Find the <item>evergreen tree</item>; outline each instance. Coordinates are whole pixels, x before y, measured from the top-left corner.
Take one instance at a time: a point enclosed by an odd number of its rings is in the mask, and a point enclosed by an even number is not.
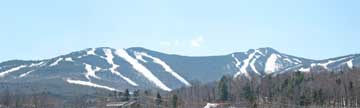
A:
[[[353,82],[351,80],[349,83],[349,89],[352,90],[353,88]]]
[[[247,100],[251,103],[253,103],[254,102],[256,98],[254,92],[251,88],[251,86],[249,82],[247,82],[243,88],[243,94],[242,94],[246,100]]]
[[[133,90],[133,95],[132,95],[136,101],[139,96],[139,90],[135,90],[134,92]]]
[[[129,91],[130,90],[126,89],[123,97],[123,101],[129,101],[130,100],[130,96]]]
[[[229,97],[228,85],[228,81],[226,77],[224,76],[223,76],[220,81],[218,85],[218,93],[219,97],[218,97],[219,99],[217,100],[223,101],[227,101]]]
[[[171,100],[172,106],[172,108],[177,108],[177,106],[178,98],[176,94],[175,93],[172,97],[172,102]]]
[[[156,105],[160,105],[162,103],[162,99],[160,98],[162,98],[159,92],[158,92],[156,96],[156,100],[154,101],[156,101]]]
[[[318,93],[318,100],[320,101],[319,104],[322,105],[323,105],[325,101],[323,100],[325,100],[323,90],[321,89],[319,89],[317,95]]]

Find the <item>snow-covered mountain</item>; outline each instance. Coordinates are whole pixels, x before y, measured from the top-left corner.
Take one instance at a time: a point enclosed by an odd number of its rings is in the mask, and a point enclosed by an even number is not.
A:
[[[241,77],[249,78],[260,77],[267,75],[275,75],[287,72],[299,71],[304,72],[309,72],[314,69],[319,70],[331,70],[352,69],[360,66],[360,54],[350,55],[323,60],[314,60],[297,57],[281,53],[271,48],[267,48],[251,49],[245,52],[239,52],[221,56],[192,57],[167,54],[138,47],[123,49],[116,49],[105,47],[99,48],[91,48],[60,56],[50,59],[35,61],[31,61],[13,60],[0,63],[0,89],[5,86],[12,89],[25,88],[31,88],[44,89],[61,93],[71,93],[75,91],[79,91],[84,92],[82,90],[93,91],[89,88],[114,91],[114,90],[135,89],[157,89],[167,91],[186,86],[190,86],[194,82],[200,82],[205,83],[215,81],[219,79],[224,75],[233,75],[234,78]]]

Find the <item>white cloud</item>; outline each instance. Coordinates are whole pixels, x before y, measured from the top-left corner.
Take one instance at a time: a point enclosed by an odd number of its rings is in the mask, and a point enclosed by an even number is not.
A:
[[[204,42],[204,38],[202,36],[198,36],[200,37],[197,37],[191,40],[191,46],[194,47],[200,47],[203,42]]]

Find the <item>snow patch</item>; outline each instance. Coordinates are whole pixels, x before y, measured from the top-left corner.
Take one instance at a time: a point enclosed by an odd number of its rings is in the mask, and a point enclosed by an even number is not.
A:
[[[86,74],[85,72],[85,76],[89,81],[90,79],[90,77],[94,77],[95,78],[100,79],[100,77],[96,76],[95,72],[96,74],[96,71],[99,71],[101,69],[97,67],[95,70],[93,70],[91,65],[87,64],[83,64],[85,65]]]
[[[86,51],[86,54],[76,57],[78,58],[82,58],[86,56],[92,55],[96,55],[95,52],[95,48],[90,48],[90,49]]]
[[[135,52],[135,58],[145,63],[147,62],[147,61],[143,59],[142,54],[138,52]]]
[[[328,60],[328,62],[324,63],[312,64],[312,67],[318,65],[324,67],[326,69],[328,69],[328,65],[336,62],[341,61],[348,58],[349,57],[345,57],[337,60]]]
[[[84,86],[88,86],[98,88],[106,89],[112,91],[117,91],[115,90],[117,89],[106,86],[101,85],[86,81],[76,80],[67,79],[66,81],[71,84],[75,84]]]
[[[116,71],[117,68],[120,67],[120,66],[114,63],[113,59],[114,57],[112,53],[111,49],[104,49],[104,52],[106,56],[106,58],[105,58],[110,65],[112,65],[111,69],[110,67],[110,72],[122,78],[130,84],[134,86],[138,86],[138,84],[133,81],[129,78],[122,75],[120,72]]]
[[[292,63],[292,61],[288,58],[284,58],[286,59],[282,59],[287,62]]]
[[[28,75],[34,71],[35,70],[30,70],[32,71],[29,71],[20,75],[19,78],[22,78]]]
[[[29,67],[33,67],[40,66],[44,64],[44,62],[41,62],[37,63],[33,63],[29,65]]]
[[[277,65],[276,61],[278,58],[277,54],[271,54],[271,55],[267,60],[265,66],[265,73],[268,74],[269,74],[276,71],[279,66]]]
[[[178,74],[174,71],[173,70],[172,68],[163,61],[160,59],[147,54],[148,53],[140,53],[140,55],[147,57],[152,59],[153,61],[154,62],[160,65],[164,68],[166,72],[168,72],[173,76],[179,80],[187,86],[191,86],[191,84]]]
[[[205,107],[204,105],[204,108],[215,108],[220,105],[216,103],[207,103]]]
[[[264,53],[258,50],[255,50],[255,53],[259,53],[260,55],[264,56],[266,55],[262,54]]]
[[[17,71],[28,66],[24,65],[20,65],[22,66],[15,67],[10,69],[3,72],[0,72],[0,77],[4,77],[5,75],[15,71]]]
[[[294,58],[296,59],[292,59],[299,63],[302,63],[302,61],[299,61],[301,60]]]
[[[97,55],[95,54],[95,50],[96,49],[92,48],[90,50],[86,52],[88,56],[89,55]]]
[[[352,63],[353,60],[354,59],[350,60],[347,62],[346,61],[347,66],[351,69],[353,69],[353,61]]]
[[[51,67],[56,65],[62,60],[64,59],[62,58],[58,58],[56,61],[49,65]]]
[[[65,61],[73,62],[73,59],[69,57],[64,59],[66,60]]]
[[[290,67],[280,72],[277,72],[281,74],[287,72],[291,70],[293,70],[302,66],[304,66],[302,64],[298,64],[292,67]]]
[[[310,68],[305,68],[303,67],[298,70],[301,72],[310,72]]]
[[[313,63],[309,66],[314,67],[318,64]]]
[[[133,58],[123,49],[119,49],[117,50],[116,50],[115,54],[124,59],[133,66],[133,68],[139,72],[143,75],[149,80],[155,84],[157,86],[162,89],[166,91],[170,91],[172,90],[163,83],[149,70],[144,66],[137,61],[137,60]]]

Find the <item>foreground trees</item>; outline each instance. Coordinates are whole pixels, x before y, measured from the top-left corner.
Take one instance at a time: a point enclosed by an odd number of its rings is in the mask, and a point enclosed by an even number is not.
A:
[[[273,107],[278,108],[311,106],[316,107],[360,107],[360,79],[360,72],[358,69],[350,70],[335,72],[311,72],[307,73],[299,72],[292,72],[276,75],[270,75],[260,78],[254,77],[250,79],[241,77],[235,79],[229,76],[224,76],[217,82],[203,84],[194,80],[191,87],[181,88],[168,93],[149,90],[138,90],[132,91],[127,89],[123,92],[111,92],[106,95],[98,95],[80,96],[68,98],[55,95],[45,91],[36,91],[36,93],[30,94],[20,94],[14,90],[10,90],[5,87],[0,93],[0,105],[7,108],[86,108],[90,107],[105,108],[108,102],[135,101],[137,108],[199,108],[203,107],[208,103],[216,103],[223,107],[247,107],[251,108],[262,107]]]
[[[218,84],[218,96],[219,94],[218,100],[221,101],[228,101],[229,99],[229,90],[228,90],[229,88],[228,83],[229,81],[227,77],[225,76],[223,76]]]
[[[200,103],[204,105],[208,102],[219,103],[226,106],[245,107],[286,107],[305,106],[328,107],[360,107],[360,79],[360,72],[358,69],[350,70],[343,69],[347,71],[321,72],[310,72],[306,73],[302,72],[293,72],[277,75],[269,75],[262,78],[253,78],[249,79],[245,78],[240,78],[234,79],[230,78],[225,81],[226,77],[222,77],[221,81],[203,85],[194,85],[189,88],[185,88],[175,91],[184,102],[192,105],[183,105],[181,106],[189,107],[196,106],[192,103]],[[201,108],[201,105],[197,106]],[[195,96],[197,97],[190,97]]]

